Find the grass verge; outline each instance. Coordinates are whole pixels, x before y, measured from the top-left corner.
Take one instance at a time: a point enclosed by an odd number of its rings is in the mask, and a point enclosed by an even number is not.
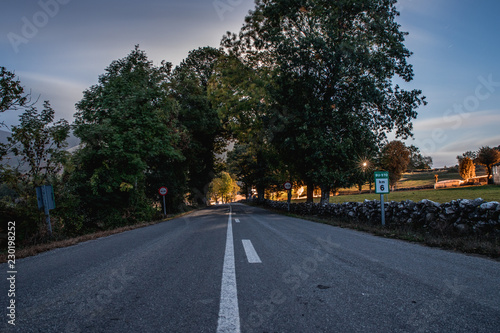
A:
[[[121,233],[124,232],[153,225],[188,215],[194,212],[195,210],[190,211],[175,215],[162,220],[142,223],[122,227],[114,229],[101,231],[63,240],[51,241],[47,243],[39,244],[20,248],[16,248],[16,252],[15,255],[16,259],[20,259],[32,256],[58,248],[62,248],[78,244],[84,242]],[[4,250],[0,255],[0,263],[4,263],[7,262],[7,254]]]

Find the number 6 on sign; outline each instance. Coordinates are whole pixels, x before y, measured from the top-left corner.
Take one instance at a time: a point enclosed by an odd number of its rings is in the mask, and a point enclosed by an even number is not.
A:
[[[390,189],[389,184],[389,176],[388,172],[375,172],[375,192],[378,194],[388,194]]]

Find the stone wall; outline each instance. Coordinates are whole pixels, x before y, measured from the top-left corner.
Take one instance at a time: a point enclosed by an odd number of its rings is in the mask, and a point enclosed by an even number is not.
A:
[[[484,234],[489,233],[500,234],[500,202],[487,202],[479,198],[474,200],[461,199],[442,204],[427,200],[417,202],[409,201],[385,203],[386,219],[386,225],[405,225],[412,224],[416,227],[426,228],[440,232],[447,233],[453,232],[464,233]],[[375,224],[381,224],[381,202],[377,200],[370,201],[365,199],[365,202],[351,202],[339,204],[329,204],[323,205],[315,203],[290,204],[290,212],[300,215],[307,215],[333,217],[364,223]],[[287,202],[266,200],[264,204],[273,209],[287,211]]]

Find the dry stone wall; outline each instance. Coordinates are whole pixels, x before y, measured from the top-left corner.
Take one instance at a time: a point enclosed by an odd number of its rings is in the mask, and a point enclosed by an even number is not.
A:
[[[458,233],[483,234],[487,233],[500,234],[500,202],[487,202],[479,198],[474,200],[461,199],[442,204],[427,200],[416,202],[411,201],[395,202],[385,202],[386,221],[387,225],[405,225],[412,224],[416,227],[427,228],[445,233]],[[290,212],[300,215],[308,215],[340,218],[362,223],[381,224],[381,203],[377,200],[362,202],[350,202],[338,204],[299,203],[290,205]],[[264,205],[277,210],[287,211],[287,202],[265,200]]]

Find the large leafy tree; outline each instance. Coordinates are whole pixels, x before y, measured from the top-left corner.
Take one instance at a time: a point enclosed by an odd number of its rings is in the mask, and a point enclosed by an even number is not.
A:
[[[488,176],[489,183],[493,183],[493,179],[491,177],[492,173],[492,169],[495,164],[500,162],[500,153],[497,149],[486,146],[487,147],[482,147],[478,150],[477,155],[477,159],[476,157],[475,162],[486,167]]]
[[[423,156],[420,152],[419,148],[413,145],[407,148],[409,149],[410,153],[410,162],[408,166],[408,169],[413,171],[414,170],[429,169],[431,168],[433,163],[432,158],[433,157],[427,156]]]
[[[419,90],[405,91],[391,81],[397,75],[407,82],[413,79],[412,66],[406,61],[411,54],[403,44],[405,33],[400,31],[395,19],[398,14],[395,8],[396,0],[381,0],[297,1],[272,0],[256,2],[256,9],[248,17],[239,35],[228,35],[222,42],[229,49],[247,62],[259,57],[269,59],[260,63],[272,64],[276,84],[268,86],[275,102],[273,115],[277,120],[271,123],[277,124],[273,143],[306,182],[321,185],[323,196],[321,201],[326,202],[331,188],[350,185],[354,180],[352,176],[358,156],[367,155],[376,148],[374,143],[381,143],[386,139],[385,132],[392,131],[404,138],[411,135],[411,121],[417,114],[415,110],[424,100]]]
[[[76,169],[74,179],[79,193],[83,196],[86,212],[91,220],[119,224],[125,218],[131,221],[142,220],[152,218],[151,201],[157,199],[157,188],[162,185],[169,187],[169,197],[170,202],[169,209],[176,209],[185,192],[184,176],[178,165],[184,160],[180,149],[187,144],[182,130],[177,121],[177,105],[167,94],[167,84],[172,71],[170,63],[162,62],[160,66],[154,66],[143,51],[136,47],[127,57],[112,62],[104,74],[99,77],[99,83],[86,90],[83,98],[76,106],[75,134],[81,138],[83,147],[75,156]]]
[[[404,143],[398,140],[394,140],[385,145],[381,151],[380,156],[379,162],[379,166],[384,170],[389,172],[389,180],[390,186],[394,188],[397,182],[401,179],[403,174],[407,169],[410,163],[410,157],[411,153],[409,148],[404,145]]]
[[[190,52],[188,56],[173,72],[171,86],[171,93],[179,104],[179,120],[185,128],[189,136],[189,143],[184,152],[188,171],[190,199],[197,204],[201,205],[206,204],[208,187],[215,173],[216,153],[220,153],[225,144],[223,137],[223,130],[217,109],[212,106],[208,94],[208,87],[209,81],[215,70],[216,63],[224,55],[221,51],[207,46]]]

